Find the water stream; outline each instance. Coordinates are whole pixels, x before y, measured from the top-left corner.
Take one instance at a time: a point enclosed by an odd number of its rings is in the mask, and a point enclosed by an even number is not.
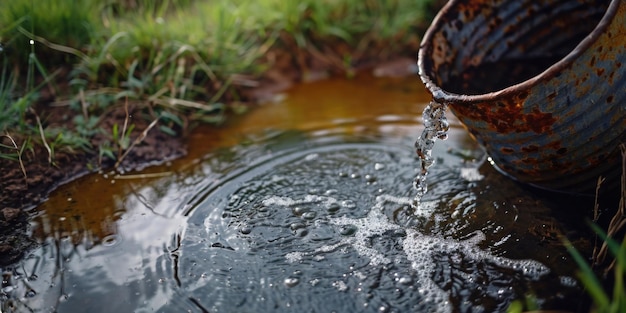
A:
[[[412,206],[419,206],[421,199],[426,193],[428,189],[426,180],[428,173],[428,169],[432,166],[435,161],[432,155],[432,150],[437,139],[445,140],[448,136],[449,125],[445,113],[448,105],[432,101],[424,108],[422,115],[422,120],[424,127],[422,133],[415,143],[416,152],[420,160],[420,169],[417,174],[414,184],[416,191]]]
[[[590,245],[565,203],[544,198],[504,177],[490,166],[484,153],[450,113],[444,122],[445,106],[430,105],[423,121],[420,117],[430,98],[414,77],[403,79],[377,79],[366,76],[348,80],[337,79],[296,86],[280,102],[270,103],[235,119],[222,129],[205,128],[192,133],[188,157],[137,173],[105,173],[90,175],[58,189],[40,208],[32,224],[33,236],[43,243],[19,264],[3,269],[3,287],[0,296],[1,312],[487,312],[504,311],[511,301],[533,296],[541,308],[575,310],[582,291],[573,277],[576,266],[560,243],[559,235],[566,234],[582,250]],[[426,161],[420,165],[414,149],[414,138],[431,126],[439,131],[422,136]],[[415,177],[423,171],[424,194],[415,206]],[[432,146],[432,139],[443,138],[446,131],[448,139]]]

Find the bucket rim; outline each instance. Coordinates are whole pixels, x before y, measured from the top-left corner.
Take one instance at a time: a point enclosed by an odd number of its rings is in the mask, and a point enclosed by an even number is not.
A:
[[[612,22],[618,10],[621,0],[611,0],[602,18],[590,33],[576,45],[576,47],[560,60],[556,62],[540,73],[528,79],[505,88],[487,93],[470,95],[466,94],[459,94],[447,91],[435,83],[427,73],[424,62],[428,48],[432,47],[434,35],[444,22],[443,17],[457,5],[461,0],[449,0],[437,14],[424,34],[420,46],[418,53],[418,74],[428,91],[432,94],[434,101],[448,103],[464,103],[468,104],[492,101],[500,99],[527,91],[541,82],[546,81],[553,77],[568,67],[593,45],[609,26]]]

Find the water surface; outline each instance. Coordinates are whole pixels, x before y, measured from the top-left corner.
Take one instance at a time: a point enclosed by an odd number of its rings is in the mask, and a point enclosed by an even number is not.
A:
[[[420,114],[430,99],[416,79],[376,79],[366,76],[348,80],[337,79],[295,86],[281,102],[265,104],[218,129],[204,128],[192,133],[188,157],[137,173],[104,173],[91,175],[58,189],[39,209],[32,227],[33,235],[43,243],[16,267],[4,269],[2,312],[291,312],[503,312],[511,301],[532,295],[543,308],[575,309],[581,292],[572,276],[575,268],[558,237],[566,233],[581,248],[589,247],[562,206],[503,177],[492,168],[487,157],[450,113],[448,139],[436,143],[432,155],[435,161],[427,176],[428,191],[417,207],[412,207],[413,181],[420,170],[413,144],[423,128]]]

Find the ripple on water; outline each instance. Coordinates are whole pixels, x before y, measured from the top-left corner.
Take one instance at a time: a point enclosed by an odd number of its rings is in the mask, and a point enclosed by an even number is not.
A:
[[[479,246],[486,238],[482,232],[476,231],[463,240],[449,238],[435,232],[425,233],[421,225],[436,218],[438,206],[425,200],[410,214],[402,213],[410,209],[413,177],[411,153],[409,149],[371,144],[344,144],[313,149],[307,152],[289,154],[275,159],[231,180],[209,195],[194,211],[181,246],[178,277],[183,297],[194,300],[187,305],[209,311],[273,311],[290,310],[355,312],[408,311],[452,312],[454,308],[469,308],[484,305],[483,310],[503,309],[505,304],[523,295],[526,290],[501,286],[523,286],[546,275],[549,269],[537,262],[512,260],[490,253]],[[397,191],[396,195],[380,194],[380,189]],[[365,174],[376,172],[376,180],[367,179]]]

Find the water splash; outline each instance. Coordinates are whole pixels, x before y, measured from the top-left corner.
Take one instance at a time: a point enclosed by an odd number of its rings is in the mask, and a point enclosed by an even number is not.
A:
[[[301,251],[302,245],[293,246],[299,250],[286,253],[285,260],[291,264],[321,264],[326,258],[332,259],[339,255],[349,255],[350,249],[354,249],[358,256],[369,261],[365,265],[357,269],[350,267],[351,272],[341,276],[339,281],[331,277],[316,277],[318,283],[327,280],[333,280],[332,285],[340,291],[349,289],[350,282],[349,277],[361,277],[359,286],[368,285],[368,276],[362,272],[376,272],[381,276],[377,279],[384,282],[384,277],[393,276],[396,290],[413,294],[412,300],[420,299],[411,307],[418,311],[448,313],[459,309],[451,299],[466,299],[465,293],[456,289],[486,288],[481,292],[483,297],[495,299],[509,297],[514,297],[514,290],[506,285],[517,283],[514,279],[498,278],[495,283],[487,288],[479,283],[487,278],[492,268],[509,272],[511,276],[528,282],[540,280],[550,274],[550,269],[540,262],[529,259],[516,260],[497,255],[481,248],[481,244],[487,240],[486,234],[478,229],[464,239],[454,239],[435,234],[427,234],[412,228],[403,228],[392,221],[384,212],[387,208],[409,204],[410,198],[387,195],[376,196],[376,201],[365,216],[357,218],[342,216],[330,219],[329,223],[342,230],[344,226],[353,226],[355,231],[348,236],[342,236],[339,242],[324,245],[311,251]],[[271,202],[278,204],[311,203],[312,197],[301,200],[286,198],[272,198]],[[412,271],[386,271],[404,262],[405,258],[409,261]],[[337,199],[320,197],[314,200],[331,204]],[[386,289],[383,285],[368,291],[373,295]],[[451,287],[441,282],[453,280],[456,287]],[[442,255],[445,263],[438,263]],[[364,288],[357,288],[355,292],[362,292]],[[428,216],[432,213],[424,212],[424,216]]]
[[[448,135],[449,124],[445,115],[447,108],[447,104],[437,102],[433,100],[427,105],[422,114],[424,126],[424,129],[421,135],[415,142],[416,153],[420,159],[420,169],[414,181],[414,187],[417,192],[411,205],[416,208],[427,191],[426,177],[429,169],[435,162],[432,156],[432,151],[435,141],[439,139],[446,140]]]

